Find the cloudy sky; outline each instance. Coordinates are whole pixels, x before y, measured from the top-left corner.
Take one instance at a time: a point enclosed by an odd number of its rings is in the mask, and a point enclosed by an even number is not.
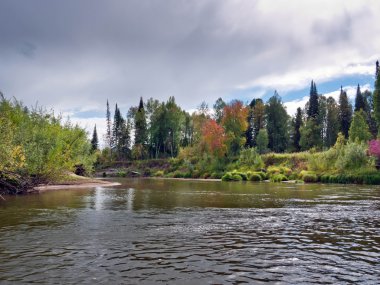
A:
[[[375,62],[380,57],[380,25],[378,21],[380,10],[380,0],[334,0],[292,0],[160,0],[67,0],[63,1],[43,0],[0,0],[0,89],[7,98],[16,97],[29,106],[37,103],[67,115],[89,129],[96,123],[103,133],[106,99],[113,106],[117,102],[124,114],[131,105],[137,105],[140,96],[146,99],[152,97],[163,100],[172,95],[185,110],[195,109],[203,100],[212,105],[219,96],[226,101],[237,98],[246,101],[260,97],[267,100],[277,88],[290,113],[294,113],[296,107],[305,103],[311,80],[315,79],[319,93],[336,95],[342,84],[352,97],[358,83],[366,89],[373,89]]]

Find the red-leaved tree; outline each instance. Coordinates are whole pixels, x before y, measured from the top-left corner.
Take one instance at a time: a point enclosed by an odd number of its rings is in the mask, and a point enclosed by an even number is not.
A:
[[[226,151],[226,143],[225,145],[226,138],[224,130],[215,120],[211,119],[208,119],[204,124],[202,130],[202,137],[203,143],[205,147],[205,150],[212,155],[218,157],[222,157],[225,155]]]

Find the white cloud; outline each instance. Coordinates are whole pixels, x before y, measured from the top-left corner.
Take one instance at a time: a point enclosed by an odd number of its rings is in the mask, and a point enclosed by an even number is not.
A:
[[[298,107],[302,109],[304,108],[309,99],[309,96],[304,96],[303,98],[290,101],[284,103],[287,109],[287,111],[290,116],[294,116]],[[343,88],[347,93],[349,100],[351,100],[352,104],[354,104],[354,102],[357,90],[357,86],[344,86]],[[338,102],[339,101],[340,89],[324,94],[323,95],[327,97],[327,98],[331,96],[332,97]],[[370,84],[366,84],[360,87],[362,92],[366,90],[371,90]]]

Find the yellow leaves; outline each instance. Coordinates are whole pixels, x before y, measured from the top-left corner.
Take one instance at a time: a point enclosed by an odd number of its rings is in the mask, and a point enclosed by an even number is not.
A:
[[[11,152],[11,156],[12,168],[16,168],[15,169],[24,167],[25,165],[26,159],[24,151],[22,147],[22,146],[19,145],[14,147],[13,148]]]

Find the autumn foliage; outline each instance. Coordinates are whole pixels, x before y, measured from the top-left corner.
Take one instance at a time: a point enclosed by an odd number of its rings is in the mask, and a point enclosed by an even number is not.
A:
[[[211,119],[208,119],[204,124],[202,129],[202,133],[203,143],[206,151],[210,153],[212,155],[218,157],[223,157],[226,152],[226,138],[224,130],[215,120]]]

